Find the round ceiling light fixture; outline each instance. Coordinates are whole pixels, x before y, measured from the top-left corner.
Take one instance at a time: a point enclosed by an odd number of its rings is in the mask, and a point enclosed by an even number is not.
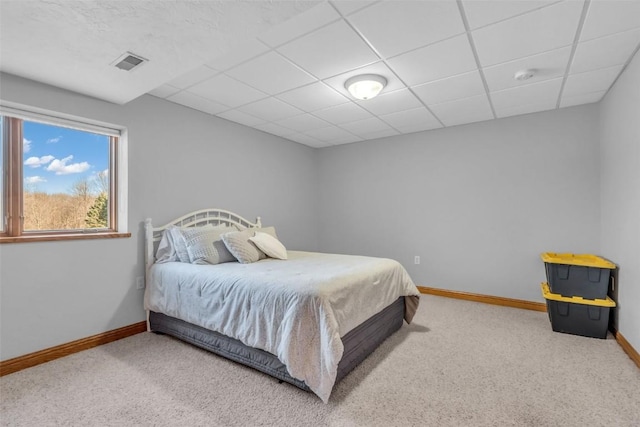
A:
[[[387,84],[386,78],[375,74],[364,74],[351,77],[345,83],[345,87],[354,98],[362,100],[370,99],[378,95]]]
[[[521,70],[516,72],[514,76],[514,79],[519,81],[523,81],[527,80],[531,78],[535,75],[536,71],[535,69],[524,69],[526,70]]]

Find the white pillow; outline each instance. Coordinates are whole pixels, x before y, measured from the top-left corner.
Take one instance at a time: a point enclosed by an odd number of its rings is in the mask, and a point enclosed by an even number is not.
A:
[[[185,235],[186,246],[189,257],[191,263],[196,264],[211,264],[213,265],[228,262],[233,262],[237,260],[229,251],[221,239],[221,235],[228,232],[236,231],[235,227],[221,226],[217,226],[203,233],[194,234],[189,236]]]
[[[277,239],[277,237],[275,227],[271,226],[268,227],[248,229],[257,232],[262,232],[268,234]],[[264,259],[268,256],[262,251],[258,251],[260,252],[259,257],[259,259]],[[252,237],[255,234],[251,234]]]
[[[254,237],[250,237],[249,240],[254,243],[257,247],[269,257],[284,260],[288,258],[287,252],[285,246],[275,237],[269,234],[262,232],[256,231]]]

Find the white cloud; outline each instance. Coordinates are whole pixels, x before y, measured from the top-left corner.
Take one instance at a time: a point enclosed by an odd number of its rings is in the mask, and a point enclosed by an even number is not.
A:
[[[89,163],[85,162],[66,164],[73,159],[73,154],[62,159],[54,159],[45,170],[55,172],[56,175],[64,175],[76,173],[80,173],[84,172],[90,168]]]
[[[97,171],[92,173],[91,178],[97,178],[101,176],[108,176],[109,172],[109,170],[108,168],[101,171]]]
[[[43,182],[47,182],[47,180],[39,176],[33,176],[29,177],[25,177],[24,181],[25,181],[26,184],[35,184]]]
[[[46,164],[50,162],[55,159],[55,157],[50,155],[45,155],[47,156],[37,157],[29,157],[24,163],[24,165],[29,166],[33,168],[37,168]]]
[[[23,153],[27,153],[30,151],[31,147],[31,142],[33,141],[28,140],[25,138],[23,138]]]
[[[46,141],[46,143],[55,143],[59,142],[62,138],[62,136],[58,136],[60,137],[51,138]]]

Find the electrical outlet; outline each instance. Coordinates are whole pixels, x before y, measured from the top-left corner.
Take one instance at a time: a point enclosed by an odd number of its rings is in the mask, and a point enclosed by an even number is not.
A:
[[[144,289],[145,287],[144,277],[141,276],[136,278],[136,289],[139,290]]]
[[[414,264],[420,264],[420,256],[415,256],[414,259]]]

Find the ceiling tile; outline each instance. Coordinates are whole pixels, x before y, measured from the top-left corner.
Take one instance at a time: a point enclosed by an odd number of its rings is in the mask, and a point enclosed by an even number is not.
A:
[[[268,46],[256,39],[251,39],[238,44],[235,48],[231,49],[225,54],[217,58],[206,64],[208,66],[217,70],[224,71],[241,63],[257,56],[269,50]]]
[[[258,37],[263,42],[272,47],[276,47],[340,18],[340,16],[333,7],[331,7],[328,3],[324,2],[282,23]]]
[[[593,71],[568,75],[563,92],[563,97],[571,97],[588,93],[608,90],[611,85],[615,80],[621,71],[623,65],[611,67]]]
[[[287,137],[287,139],[294,141],[313,148],[322,148],[332,146],[331,143],[319,141],[309,136],[302,134],[295,134]]]
[[[274,121],[302,114],[302,111],[275,98],[267,98],[241,107],[240,106],[239,110],[248,114],[270,121]]]
[[[504,20],[558,2],[558,0],[525,0],[515,1],[493,0],[463,0],[463,4],[468,23],[470,28],[474,29]]]
[[[512,87],[516,87],[564,76],[566,71],[572,47],[566,47],[541,54],[535,55],[520,59],[489,67],[483,69],[486,81],[490,91],[496,91]],[[535,74],[531,79],[524,81],[519,81],[514,78],[516,71],[531,69],[535,70]]]
[[[563,96],[561,100],[560,106],[561,108],[579,105],[592,103],[599,102],[608,91],[598,91],[570,97]]]
[[[387,61],[389,65],[404,81],[407,85],[412,86],[471,71],[477,68],[475,60],[466,34],[395,57]]]
[[[362,133],[360,136],[364,139],[367,140],[375,139],[392,136],[399,135],[399,132],[391,128],[386,129],[378,130],[375,131]]]
[[[480,62],[484,67],[563,47],[572,44],[575,37],[582,10],[583,1],[565,1],[495,24],[473,31],[472,34]]]
[[[415,0],[325,0],[297,1],[297,6],[278,0],[276,8],[255,6],[257,13],[247,15],[244,3],[232,7],[233,2],[217,2],[230,7],[230,14],[208,6],[194,12],[193,4],[179,9],[191,18],[163,26],[162,13],[148,15],[146,31],[135,31],[116,19],[119,37],[149,47],[145,35],[154,34],[155,53],[128,48],[153,60],[133,74],[108,68],[111,83],[107,86],[91,66],[93,55],[114,59],[124,51],[112,39],[109,47],[87,30],[81,39],[87,47],[82,61],[66,61],[67,67],[49,67],[55,75],[76,66],[73,76],[85,75],[86,79],[57,80],[68,89],[87,92],[86,85],[111,88],[110,93],[130,84],[127,93],[140,91],[250,127],[260,127],[264,131],[324,146],[556,108],[601,100],[640,42],[640,0]],[[28,21],[23,32],[31,36],[1,44],[3,58],[15,50],[16,60],[30,58],[30,68],[21,61],[22,76],[28,78],[54,47],[56,31],[29,32],[29,25],[53,23]],[[379,97],[361,102],[353,99],[343,86],[348,77],[366,73],[382,74],[390,81]],[[9,12],[19,17],[40,16],[40,8],[15,1]],[[523,82],[513,80],[515,71],[529,68],[537,70],[533,78]],[[19,34],[17,20],[4,19],[2,30]],[[108,8],[90,14],[97,19],[111,14]],[[477,57],[484,64],[491,64],[478,71]],[[289,13],[273,15],[270,10],[281,10]],[[580,43],[573,46],[574,37],[580,36]],[[471,30],[465,34],[463,20]],[[585,17],[584,25],[578,24],[581,16]]]
[[[406,134],[419,132],[436,129],[444,127],[437,121],[433,122],[426,122],[418,123],[411,125],[396,127],[397,130],[403,134]]]
[[[147,93],[160,98],[165,98],[174,94],[180,91],[180,89],[167,84],[165,84]]]
[[[579,43],[575,53],[570,72],[577,73],[599,69],[626,63],[634,52],[640,43],[640,28],[628,31]]]
[[[387,84],[381,93],[382,94],[401,89],[406,87],[386,65],[381,61],[376,63],[372,64],[346,72],[325,80],[324,82],[342,94],[350,100],[354,99],[344,86],[345,82],[351,77],[363,74],[376,74],[385,77],[387,80]]]
[[[371,114],[355,103],[350,102],[348,103],[326,109],[315,111],[313,114],[333,124],[339,125],[339,124],[371,118]]]
[[[353,142],[362,139],[358,137],[345,130],[335,126],[329,126],[305,132],[305,134],[321,141],[333,142],[337,140]]]
[[[277,53],[273,51],[271,51],[231,69],[224,73],[236,79],[262,91],[273,95],[288,90],[313,82],[316,79],[297,67]]]
[[[266,122],[264,119],[257,118],[255,117],[237,110],[230,110],[216,115],[219,116],[218,117],[251,127],[256,125],[263,124]]]
[[[344,17],[356,11],[373,4],[380,0],[332,0],[331,2],[338,10]]]
[[[439,80],[421,85],[415,86],[412,89],[421,100],[426,104],[436,104],[459,99],[466,98],[485,93],[484,85],[478,71],[471,72]]]
[[[351,15],[348,19],[365,37],[383,57],[389,57],[463,33],[465,30],[456,1],[411,1],[401,0],[397,1],[381,2]]]
[[[430,106],[431,111],[447,126],[451,126],[485,120],[491,120],[493,116],[489,102],[486,95],[481,95],[473,97]]]
[[[388,125],[381,120],[375,117],[370,118],[342,124],[341,123],[340,127],[356,135],[361,136],[375,132],[388,130],[391,129]]]
[[[185,89],[193,85],[211,77],[219,73],[218,71],[206,66],[207,65],[203,65],[198,67],[193,70],[182,75],[174,79],[169,82],[170,85],[181,89]]]
[[[291,135],[297,133],[296,131],[273,123],[264,123],[266,124],[257,125],[253,127],[257,129],[265,132],[279,136],[283,136],[283,137]]]
[[[313,32],[278,48],[279,52],[318,78],[322,79],[377,61],[379,58],[345,22],[341,20]]]
[[[531,113],[550,110],[555,109],[557,100],[539,104],[520,104],[504,108],[496,108],[496,115],[498,118],[502,118]]]
[[[432,128],[441,127],[441,125],[437,119],[424,107],[422,107],[395,113],[380,116],[381,119],[390,125],[397,129],[406,128],[414,128],[422,126]]]
[[[267,95],[229,77],[225,75],[221,74],[191,87],[187,91],[215,101],[230,107],[236,107],[266,97]]]
[[[168,97],[167,100],[179,104],[198,110],[211,114],[216,114],[228,109],[228,107],[188,92],[183,91]]]
[[[329,126],[329,123],[310,114],[304,114],[296,116],[290,117],[274,122],[278,125],[286,127],[294,130],[298,132],[306,132],[312,130]]]
[[[276,97],[304,111],[309,112],[349,102],[349,100],[322,82],[318,82],[283,93]]]
[[[580,41],[584,41],[640,27],[640,1],[635,0],[625,1],[613,1],[591,0],[580,37]]]
[[[375,115],[389,114],[401,111],[417,108],[423,105],[421,103],[416,97],[416,96],[407,89],[402,89],[400,90],[380,95],[371,99],[356,102],[361,106]]]
[[[332,145],[342,145],[351,143],[364,141],[363,138],[355,136],[351,136],[353,137],[337,138],[331,141]]]
[[[553,108],[557,102],[563,78],[558,78],[549,80],[494,92],[490,94],[493,105],[496,111],[503,110],[516,107],[520,105],[551,105]]]

